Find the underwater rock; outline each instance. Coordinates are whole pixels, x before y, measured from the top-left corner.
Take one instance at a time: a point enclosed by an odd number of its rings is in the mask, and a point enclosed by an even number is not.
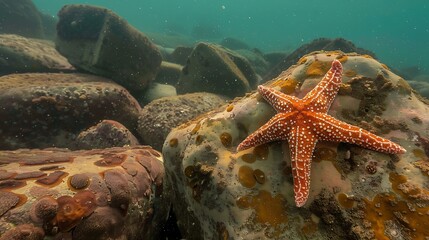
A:
[[[166,219],[169,203],[163,192],[163,179],[164,171],[161,154],[149,147],[141,146],[129,148],[113,148],[100,150],[80,151],[71,151],[64,149],[0,151],[0,162],[2,166],[0,174],[10,173],[9,177],[0,179],[0,210],[5,200],[17,198],[18,202],[0,213],[0,239],[42,239],[46,237],[50,239],[126,239],[130,240],[149,239],[157,239],[162,223]],[[43,173],[40,175],[28,174],[35,172]],[[16,178],[27,173],[27,177]]]
[[[97,76],[82,74],[61,74],[57,73],[41,74],[13,74],[0,77],[0,149],[34,148],[57,147],[68,147],[72,145],[77,134],[81,131],[92,126],[105,119],[115,120],[123,124],[131,131],[135,131],[139,114],[141,109],[138,103],[129,93],[126,89],[107,79]]]
[[[254,70],[247,59],[232,51],[215,44],[207,43],[199,43],[194,49],[188,59],[186,66],[182,69],[182,73],[176,90],[180,94],[196,92],[209,92],[226,96],[231,98],[243,95],[256,87],[258,78]]]
[[[58,12],[59,20],[57,27],[57,36],[56,46],[59,52],[65,56],[74,66],[97,75],[108,77],[124,87],[134,94],[144,89],[155,77],[161,63],[161,56],[158,50],[145,35],[130,25],[124,20],[108,9],[85,5],[67,5]]]
[[[34,39],[30,39],[16,35],[6,34],[0,34],[0,75],[4,75],[12,73],[43,72],[69,72],[74,70],[74,67],[68,62],[66,58],[59,54],[56,50],[53,43],[47,41]]]
[[[250,63],[258,75],[261,76],[265,75],[269,69],[269,63],[264,57],[263,53],[257,49],[250,50],[244,49],[240,49],[242,50],[235,50],[236,52],[247,59]]]
[[[163,145],[163,154],[166,171],[166,182],[173,190],[173,208],[185,239],[201,239],[208,236],[214,239],[412,239],[423,239],[429,236],[427,225],[429,204],[429,176],[427,172],[429,148],[429,105],[413,92],[405,80],[391,72],[387,67],[367,55],[347,54],[337,52],[315,52],[303,57],[293,66],[265,85],[301,98],[317,84],[330,67],[334,59],[341,61],[344,69],[341,90],[334,100],[328,114],[338,119],[363,128],[396,142],[408,150],[405,154],[395,155],[384,154],[346,143],[318,142],[314,153],[311,174],[310,195],[306,205],[297,209],[294,198],[289,149],[287,142],[274,142],[237,152],[237,145],[274,115],[276,111],[257,93],[250,94],[227,105],[186,123],[171,131]]]
[[[164,84],[177,85],[183,66],[181,65],[169,62],[163,61],[157,74],[156,78],[153,82]]]
[[[139,102],[141,106],[145,106],[146,105],[154,100],[166,97],[176,96],[177,95],[175,87],[171,85],[167,84],[159,84],[161,83],[152,82],[147,89],[141,99],[139,99]]]
[[[351,42],[342,38],[330,39],[324,38],[316,39],[309,43],[301,46],[275,65],[263,78],[265,81],[270,80],[274,78],[279,75],[282,71],[288,68],[294,64],[303,56],[314,51],[324,50],[327,51],[339,50],[348,53],[356,52],[356,53],[369,55],[375,58],[375,54],[370,51],[357,47]]]
[[[186,122],[199,115],[212,110],[224,104],[226,99],[214,94],[208,93],[194,93],[161,98],[151,102],[144,107],[141,112],[138,123],[138,132],[144,143],[150,145],[155,149],[160,150],[170,130],[179,125]]]
[[[113,120],[104,120],[96,125],[91,127],[84,131],[79,134],[76,140],[76,149],[101,149],[113,147],[134,146],[139,145],[139,142],[135,136],[124,126],[120,123]]]
[[[34,4],[31,0],[27,0],[13,1],[2,0],[0,3],[0,33],[15,34],[26,37],[37,38],[43,38],[44,34],[42,22],[41,15]]]
[[[171,62],[176,63],[182,65],[186,65],[187,61],[193,50],[193,48],[192,47],[180,46],[178,47],[176,47],[170,56],[170,61],[173,61]]]

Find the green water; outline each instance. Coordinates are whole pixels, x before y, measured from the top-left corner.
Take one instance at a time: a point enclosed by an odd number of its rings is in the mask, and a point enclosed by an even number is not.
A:
[[[422,72],[429,73],[429,1],[425,0],[401,1],[377,0],[346,0],[318,1],[314,0],[296,1],[225,0],[221,1],[209,0],[177,0],[173,1],[151,0],[95,0],[89,1],[71,0],[34,0],[36,4],[41,11],[55,16],[61,6],[67,4],[88,4],[102,6],[110,9],[129,21],[132,25],[143,31],[167,34],[179,34],[199,40],[210,40],[214,41],[227,37],[232,37],[242,40],[251,46],[266,52],[271,51],[291,51],[303,44],[320,37],[342,37],[351,41],[360,47],[373,51],[381,61],[394,68],[418,67]]]

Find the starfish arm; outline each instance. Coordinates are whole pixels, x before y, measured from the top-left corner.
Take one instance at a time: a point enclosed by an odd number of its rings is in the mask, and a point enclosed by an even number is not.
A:
[[[273,117],[265,124],[245,139],[238,145],[237,150],[238,151],[244,150],[255,146],[274,141],[282,140],[286,140],[291,127],[289,126],[293,126],[294,121],[293,117],[294,113],[279,113]]]
[[[299,101],[299,99],[293,96],[288,95],[274,89],[260,85],[258,87],[259,94],[260,93],[267,102],[269,102],[272,107],[278,112],[282,112],[284,113],[292,111],[293,107],[293,103]]]
[[[326,114],[318,113],[312,113],[308,115],[310,115],[313,123],[313,130],[317,136],[319,140],[333,141],[340,142],[345,142],[354,144],[373,150],[386,153],[394,154],[401,153],[405,153],[406,151],[403,147],[387,139],[380,137],[365,130],[356,126],[351,125],[336,119]]]
[[[306,104],[306,108],[308,111],[312,111],[326,113],[330,107],[333,101],[339,90],[342,80],[342,64],[338,60],[334,60],[329,71],[326,74],[322,80],[318,83],[316,87],[309,92],[303,99]]]
[[[310,177],[312,156],[317,140],[315,136],[308,128],[302,126],[298,126],[289,134],[288,141],[291,154],[291,161],[294,189],[295,201],[298,208],[304,205],[308,199],[310,186]]]

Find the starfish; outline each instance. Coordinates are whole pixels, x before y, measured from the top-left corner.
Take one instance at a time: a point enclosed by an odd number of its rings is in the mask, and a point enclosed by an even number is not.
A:
[[[403,147],[391,141],[371,133],[363,129],[338,120],[327,114],[328,110],[339,90],[342,80],[342,65],[338,60],[334,60],[330,69],[316,87],[306,94],[304,98],[300,99],[262,85],[258,86],[258,91],[269,104],[276,110],[277,114],[266,123],[240,143],[236,149],[239,151],[263,144],[279,140],[288,142],[291,155],[291,162],[296,206],[300,207],[304,205],[308,199],[310,186],[310,175],[312,156],[316,144],[318,140],[352,143],[373,150],[390,154],[405,153],[406,151]]]

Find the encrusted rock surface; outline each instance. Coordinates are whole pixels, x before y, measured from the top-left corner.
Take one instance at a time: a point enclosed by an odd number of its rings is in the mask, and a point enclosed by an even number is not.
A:
[[[136,130],[138,116],[141,109],[137,102],[126,89],[107,79],[91,75],[81,74],[43,74],[13,74],[0,77],[0,149],[34,148],[57,147],[67,147],[71,145],[79,132],[96,124],[102,120],[107,119],[115,120],[121,123],[131,131]]]
[[[48,41],[27,38],[16,35],[6,34],[0,34],[0,75],[3,75],[13,73],[40,72],[58,72],[73,71],[74,67],[68,62],[66,58],[59,54],[55,48],[54,44]]]
[[[0,3],[0,33],[16,34],[27,37],[42,38],[44,37],[44,34],[42,22],[41,15],[34,4],[31,0],[27,0],[13,1],[2,0]]]
[[[256,87],[258,78],[254,70],[248,60],[236,53],[230,50],[224,48],[219,45],[208,43],[199,43],[194,49],[188,59],[187,63],[182,71],[176,91],[180,94],[196,92],[209,92],[226,96],[231,98],[243,95]]]
[[[140,145],[137,139],[125,126],[118,122],[111,120],[104,120],[96,125],[91,127],[87,130],[83,131],[77,136],[76,143],[76,149],[100,149],[113,147],[134,146]]]
[[[110,78],[133,93],[139,92],[145,88],[149,82],[154,79],[161,63],[161,56],[158,50],[145,35],[130,25],[124,20],[108,9],[86,5],[67,5],[58,12],[59,20],[57,27],[57,36],[56,46],[59,52],[68,58],[71,64],[78,68],[83,69],[92,73]]]
[[[297,208],[294,201],[290,159],[287,143],[274,142],[236,153],[237,144],[271,118],[276,112],[259,94],[254,93],[172,130],[165,141],[163,149],[167,181],[173,190],[173,206],[185,239],[215,238],[229,239],[428,239],[429,181],[428,169],[429,143],[429,105],[416,95],[404,80],[390,71],[387,67],[367,55],[345,54],[341,52],[315,52],[301,58],[298,63],[266,84],[283,92],[301,98],[317,84],[329,68],[334,58],[343,62],[343,84],[328,113],[343,121],[359,126],[398,143],[407,149],[407,153],[399,155],[388,155],[345,143],[318,142],[312,163],[310,196],[305,207]]]
[[[314,51],[318,51],[322,50],[327,51],[339,50],[345,52],[355,52],[361,54],[366,54],[375,57],[374,53],[370,51],[357,47],[351,42],[345,39],[341,38],[332,39],[324,38],[316,39],[309,43],[301,46],[276,64],[264,77],[263,75],[264,80],[270,80],[276,77],[284,70],[288,68],[294,64],[304,55],[310,53]]]
[[[83,240],[122,239],[134,240],[147,239],[157,239],[161,225],[165,218],[169,207],[168,199],[163,199],[163,181],[164,171],[161,154],[149,147],[141,146],[130,148],[113,148],[101,150],[81,151],[72,151],[61,149],[0,151],[0,240],[21,239],[79,239]]]
[[[144,107],[141,112],[138,123],[138,132],[143,140],[144,144],[147,144],[160,151],[164,142],[170,130],[179,125],[186,122],[199,115],[212,110],[224,104],[226,99],[210,93],[193,93],[191,94],[187,94],[176,96],[161,98],[153,101]]]

